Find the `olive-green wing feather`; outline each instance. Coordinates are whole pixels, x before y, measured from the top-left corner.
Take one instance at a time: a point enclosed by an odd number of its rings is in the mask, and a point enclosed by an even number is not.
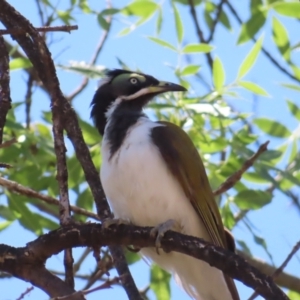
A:
[[[211,239],[214,244],[230,250],[234,248],[230,243],[223,226],[221,217],[210,186],[203,163],[197,150],[188,135],[180,127],[168,122],[157,122],[163,126],[154,127],[150,136],[159,149],[171,172],[177,179],[194,208],[202,220]],[[225,276],[226,281],[234,300],[238,300],[239,297],[233,282],[229,277]]]

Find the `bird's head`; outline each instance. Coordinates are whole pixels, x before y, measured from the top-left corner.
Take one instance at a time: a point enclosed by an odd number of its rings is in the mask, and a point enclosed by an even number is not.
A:
[[[107,77],[103,80],[95,94],[91,104],[92,108],[91,115],[99,132],[103,135],[108,115],[107,111],[113,107],[113,111],[117,106],[121,106],[126,110],[135,111],[140,112],[147,103],[155,96],[159,94],[171,91],[187,91],[184,87],[170,82],[160,81],[153,77],[142,73],[118,69],[107,71]]]

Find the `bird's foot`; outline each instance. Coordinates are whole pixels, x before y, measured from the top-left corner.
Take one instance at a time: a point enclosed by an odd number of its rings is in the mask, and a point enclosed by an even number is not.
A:
[[[102,225],[104,229],[106,229],[110,227],[112,225],[130,225],[131,223],[127,220],[119,218],[114,218],[116,219],[107,219],[103,220]]]
[[[154,237],[156,236],[155,245],[157,254],[159,254],[159,248],[161,248],[161,240],[166,232],[170,230],[181,231],[181,227],[179,223],[176,221],[172,219],[170,219],[165,222],[158,225],[151,230],[150,234],[153,238]]]

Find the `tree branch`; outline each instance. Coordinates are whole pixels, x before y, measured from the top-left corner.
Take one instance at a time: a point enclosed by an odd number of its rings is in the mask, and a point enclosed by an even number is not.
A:
[[[245,161],[240,170],[239,170],[233,174],[219,187],[213,192],[215,196],[217,196],[225,192],[235,185],[236,182],[240,180],[243,174],[244,173],[253,165],[255,161],[259,156],[261,154],[267,150],[267,146],[270,142],[268,141],[266,142],[260,146],[256,153],[247,160]]]
[[[297,292],[300,293],[300,279],[287,273],[281,273],[273,279],[278,285]],[[238,254],[244,258],[254,267],[258,269],[263,273],[269,276],[271,276],[276,272],[277,268],[273,266],[272,266],[265,262],[260,260],[261,259],[254,258],[240,251],[237,251]]]
[[[70,33],[73,30],[77,30],[79,26],[75,25],[63,25],[61,26],[51,26],[35,27],[35,30],[39,32],[66,32]],[[25,35],[27,34],[26,30],[23,29],[25,28],[13,28],[5,30],[0,30],[0,35],[5,35],[9,34],[14,35]]]
[[[33,65],[50,96],[52,106],[59,102],[60,112],[64,117],[64,125],[68,135],[75,149],[76,155],[83,169],[87,181],[91,189],[96,205],[98,215],[102,220],[111,216],[110,209],[105,197],[98,173],[95,168],[91,159],[89,151],[83,139],[82,133],[79,126],[76,114],[70,104],[65,98],[61,92],[54,64],[49,51],[43,39],[25,17],[20,14],[8,3],[4,0],[0,0],[0,19],[7,29],[22,28],[26,31],[27,35],[11,35],[21,46]],[[121,248],[111,246],[110,250],[114,259],[114,263],[121,279],[124,288],[127,294],[130,299],[142,299],[130,273],[124,254]]]
[[[145,247],[155,247],[155,238],[150,235],[152,227],[142,227],[127,225],[113,225],[108,228],[102,228],[101,224],[89,224],[79,225],[73,224],[56,230],[44,235],[29,243],[24,248],[15,248],[4,245],[0,245],[0,269],[5,271],[11,273],[9,262],[12,260],[21,266],[45,262],[49,257],[67,248],[83,246],[94,247],[92,248],[108,245],[132,245],[140,248]],[[229,251],[198,238],[170,231],[165,234],[161,241],[162,249],[166,252],[174,251],[189,255],[195,258],[205,261],[213,267],[218,268],[231,277],[241,281],[246,285],[255,289],[261,295],[267,299],[280,300],[287,300],[288,298],[274,283],[270,277],[264,275],[247,263],[245,259]],[[6,255],[9,251],[9,257]]]

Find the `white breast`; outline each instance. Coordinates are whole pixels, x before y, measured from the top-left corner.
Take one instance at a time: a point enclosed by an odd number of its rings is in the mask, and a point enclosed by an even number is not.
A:
[[[116,217],[129,220],[136,225],[147,226],[155,226],[170,219],[176,219],[183,227],[185,233],[198,235],[194,228],[200,227],[200,221],[196,213],[176,179],[169,171],[157,147],[150,142],[150,130],[155,127],[161,125],[153,122],[146,118],[142,118],[138,123],[131,127],[121,147],[110,160],[109,145],[104,137],[102,148],[103,161],[101,171],[101,180],[106,194]]]
[[[124,219],[141,226],[155,226],[171,219],[175,220],[181,225],[183,233],[204,238],[210,240],[209,236],[201,220],[185,195],[180,185],[168,169],[157,147],[151,143],[150,132],[152,128],[163,125],[155,123],[145,117],[141,119],[133,126],[129,130],[121,147],[110,160],[109,141],[104,137],[102,147],[102,156],[103,160],[100,175],[104,190],[116,218]],[[232,299],[229,295],[222,273],[205,263],[178,253],[162,253],[158,256],[154,248],[142,249],[142,254],[154,261],[163,268],[175,274],[184,288],[193,298],[207,300]],[[215,288],[220,287],[221,291]],[[208,281],[212,285],[207,285]]]

